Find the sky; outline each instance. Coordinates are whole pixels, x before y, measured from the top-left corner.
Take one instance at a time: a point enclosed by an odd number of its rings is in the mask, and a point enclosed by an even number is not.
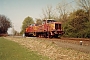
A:
[[[63,0],[0,0],[0,14],[3,15],[4,15],[8,18],[9,18],[13,25],[15,30],[19,32],[21,31],[22,22],[23,22],[25,18],[29,16],[33,18],[33,19],[37,18],[41,18],[42,14],[42,9],[46,8],[47,5],[52,5],[52,7],[56,7],[58,3],[59,3]],[[72,0],[67,0],[67,3],[74,1]]]

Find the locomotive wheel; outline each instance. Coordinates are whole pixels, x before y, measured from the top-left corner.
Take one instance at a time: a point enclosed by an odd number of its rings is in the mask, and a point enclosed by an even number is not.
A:
[[[55,34],[54,37],[57,38],[58,38],[58,34]]]
[[[47,32],[44,32],[43,35],[44,38],[47,38]]]
[[[25,33],[25,36],[28,37],[28,33]]]

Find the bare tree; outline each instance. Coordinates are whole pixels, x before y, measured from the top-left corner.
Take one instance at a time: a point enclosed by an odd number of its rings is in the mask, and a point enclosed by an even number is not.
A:
[[[65,22],[67,20],[67,16],[68,10],[67,5],[65,1],[65,0],[62,1],[62,2],[58,4],[56,8],[58,12],[59,16],[59,18],[58,16],[59,21]]]
[[[88,12],[88,18],[90,22],[90,0],[77,0],[77,2],[78,6],[79,6],[87,12]]]
[[[46,7],[47,8],[42,10],[43,12],[44,19],[50,19],[54,18],[54,16],[53,12],[54,12],[52,7],[53,6],[49,5]]]
[[[75,1],[67,2],[67,0],[62,0],[56,7],[56,8],[58,12],[58,17],[59,21],[66,22],[68,19],[67,18],[70,13],[74,10],[77,8],[73,8],[76,6],[73,7],[72,3]]]
[[[87,11],[90,9],[90,0],[77,0],[77,4],[82,8]]]

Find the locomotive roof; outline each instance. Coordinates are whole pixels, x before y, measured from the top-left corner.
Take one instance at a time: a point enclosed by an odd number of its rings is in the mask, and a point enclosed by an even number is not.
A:
[[[46,20],[56,20],[54,19],[43,19]]]
[[[56,23],[56,20],[54,19],[45,19],[42,21],[47,21],[45,20],[50,21],[55,21]]]

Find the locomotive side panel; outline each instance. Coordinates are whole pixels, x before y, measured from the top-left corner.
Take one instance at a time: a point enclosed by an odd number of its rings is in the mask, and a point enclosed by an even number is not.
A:
[[[54,31],[55,29],[55,24],[54,23],[50,23],[49,25],[49,29],[48,27],[49,31]]]

